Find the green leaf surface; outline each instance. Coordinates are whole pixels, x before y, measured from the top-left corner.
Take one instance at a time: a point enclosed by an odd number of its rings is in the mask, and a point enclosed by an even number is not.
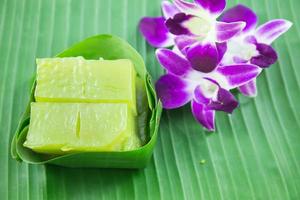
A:
[[[152,77],[156,79],[164,72],[155,59],[154,49],[145,43],[137,29],[138,20],[143,16],[160,16],[160,0],[12,0],[0,0],[0,175],[0,189],[1,199],[25,199],[30,200],[50,199],[123,199],[224,199],[274,199],[283,200],[300,198],[300,72],[298,61],[300,53],[300,19],[299,14],[300,0],[228,0],[229,7],[237,3],[242,3],[255,9],[259,13],[261,23],[274,18],[285,18],[295,23],[290,31],[274,43],[280,59],[272,68],[265,70],[258,80],[259,94],[254,100],[238,95],[241,106],[230,116],[221,113],[217,114],[217,132],[213,133],[204,132],[191,115],[189,106],[176,110],[164,111],[160,126],[158,139],[154,154],[146,169],[137,170],[95,169],[73,169],[48,165],[30,165],[18,162],[10,157],[10,145],[13,135],[17,128],[19,120],[27,105],[32,79],[35,73],[35,57],[52,57],[72,45],[90,36],[104,33],[117,35],[126,40],[141,54]]]

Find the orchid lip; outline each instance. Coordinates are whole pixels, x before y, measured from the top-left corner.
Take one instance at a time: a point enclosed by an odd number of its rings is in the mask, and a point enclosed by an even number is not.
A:
[[[212,24],[211,20],[185,13],[178,13],[171,18],[167,19],[166,24],[166,26],[171,33],[175,35],[192,35],[196,37],[205,38],[207,35],[212,29]]]
[[[214,80],[204,79],[198,87],[197,86],[194,92],[195,98],[195,100],[199,103],[205,104],[208,109],[209,109],[227,112],[228,113],[232,113],[234,109],[238,106],[238,103],[234,96],[227,90],[224,89],[219,86]]]
[[[273,64],[277,61],[278,57],[276,51],[269,45],[258,43],[256,44],[256,48],[259,53],[260,54],[256,56],[251,58],[250,63],[259,66],[262,68],[266,68]]]
[[[217,95],[219,88],[220,87],[216,84],[215,84],[209,80],[205,79],[203,79],[199,85],[195,88],[194,93],[195,99],[198,103],[202,103],[207,105],[208,104],[212,101],[216,100]]]
[[[219,111],[227,112],[228,113],[232,113],[234,109],[236,109],[237,108],[239,104],[238,102],[232,94],[228,91],[220,87],[217,95],[217,99],[216,101],[212,101],[208,106],[208,108]]]
[[[186,27],[182,26],[182,24],[185,20],[186,21],[192,17],[191,15],[187,15],[184,13],[178,13],[172,18],[167,19],[166,23],[166,26],[171,33],[175,35],[183,35],[190,34],[189,30]]]

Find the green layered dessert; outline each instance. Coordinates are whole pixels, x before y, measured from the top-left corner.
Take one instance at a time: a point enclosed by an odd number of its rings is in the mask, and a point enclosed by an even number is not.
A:
[[[140,140],[137,133],[136,117],[137,113],[136,104],[136,91],[135,84],[136,74],[133,65],[130,60],[125,59],[109,61],[110,60],[86,60],[81,57],[73,57],[71,58],[53,58],[37,59],[37,83],[35,93],[36,102],[31,103],[31,112],[29,129],[24,146],[28,147],[37,152],[51,154],[63,154],[73,152],[123,151],[137,149],[140,145]]]

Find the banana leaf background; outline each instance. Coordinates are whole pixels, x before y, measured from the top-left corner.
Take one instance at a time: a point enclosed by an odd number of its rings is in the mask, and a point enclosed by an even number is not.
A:
[[[148,69],[155,80],[164,72],[155,59],[154,49],[147,45],[137,29],[139,19],[143,16],[160,16],[160,0],[0,0],[0,179],[0,198],[16,200],[21,199],[34,200],[47,199],[51,200],[76,199],[216,199],[270,199],[275,200],[300,199],[300,66],[299,62],[300,50],[300,19],[299,14],[300,0],[228,0],[228,7],[238,3],[242,3],[256,10],[260,17],[260,23],[273,18],[286,18],[294,23],[292,29],[273,44],[279,54],[280,60],[271,68],[264,71],[258,80],[259,93],[257,98],[249,99],[237,94],[241,105],[231,117],[221,113],[217,114],[217,132],[208,134],[196,123],[191,114],[189,105],[177,110],[164,111],[160,125],[158,141],[152,158],[147,168],[138,170],[98,169],[74,169],[48,165],[30,165],[13,160],[10,155],[10,143],[19,120],[29,98],[29,92],[35,71],[35,57],[51,57],[87,37],[102,33],[114,34],[128,41],[144,58]]]

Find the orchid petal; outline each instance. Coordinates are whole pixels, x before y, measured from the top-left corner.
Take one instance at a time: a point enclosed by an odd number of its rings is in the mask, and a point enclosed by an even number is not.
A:
[[[205,44],[197,43],[196,44],[189,48],[187,52],[187,58],[190,62],[193,68],[198,71],[206,73],[213,71],[216,67],[218,63],[219,59],[218,51],[215,45],[210,43]]]
[[[195,37],[185,35],[182,35],[175,37],[175,44],[181,52],[185,55],[188,47],[189,47],[196,43],[198,41],[195,38]]]
[[[264,44],[260,43],[258,43],[257,45],[256,43],[256,48],[259,53],[259,55],[251,58],[250,63],[251,61],[251,64],[257,65],[263,68],[266,68],[273,64],[277,61],[278,57],[276,51],[269,45]]]
[[[148,42],[153,46],[156,47],[166,47],[171,46],[174,44],[174,40],[172,34],[170,34],[166,26],[165,25],[165,19],[162,17],[153,17],[155,18],[149,17],[145,17],[141,19],[139,26],[140,31]]]
[[[208,108],[215,110],[222,111],[229,113],[232,113],[235,108],[239,105],[238,101],[235,99],[234,95],[233,95],[228,91],[222,88],[219,88],[218,94],[217,97],[217,101],[212,101],[208,106]]]
[[[194,92],[194,97],[195,101],[197,101],[199,103],[205,104],[205,105],[209,104],[209,103],[211,99],[212,98],[207,97],[204,93],[201,87],[200,86],[196,87],[196,88]]]
[[[227,50],[227,43],[223,42],[225,43],[216,43],[217,51],[218,51],[219,61],[217,62],[220,62],[224,56]]]
[[[256,80],[255,78],[254,80],[250,81],[247,83],[239,87],[239,90],[243,95],[251,97],[256,97],[257,95]]]
[[[272,20],[260,26],[257,30],[255,34],[258,41],[258,42],[268,44],[270,44],[275,40],[289,29],[292,25],[293,24],[289,21],[282,19],[275,19],[277,20]]]
[[[216,41],[220,43],[225,42],[233,37],[238,34],[245,28],[246,24],[245,22],[234,22],[230,23],[222,22],[216,22]]]
[[[241,58],[238,56],[233,56],[233,58],[232,58],[234,63],[240,64],[244,63],[248,63],[248,60],[246,60],[242,58]],[[253,62],[252,64],[254,64]]]
[[[185,13],[197,16],[199,14],[203,11],[202,10],[200,7],[193,3],[187,2],[183,0],[173,0],[173,2],[178,9]]]
[[[166,20],[167,19],[173,17],[175,15],[180,12],[176,6],[170,2],[168,1],[163,1],[161,5],[163,14]]]
[[[172,49],[173,52],[180,56],[185,57],[185,56],[175,44]]]
[[[222,85],[222,88],[229,90],[240,86],[252,80],[258,76],[262,70],[261,68],[255,65],[249,64],[235,64],[237,65],[219,66],[216,71],[206,76],[216,81],[221,85]]]
[[[253,11],[249,8],[243,5],[240,4],[236,6],[229,9],[223,13],[221,17],[221,21],[230,23],[231,22],[235,22],[242,21],[246,23],[246,25],[244,29],[242,30],[246,32],[254,29],[257,25],[258,18],[254,11]]]
[[[214,122],[215,118],[215,111],[213,110],[208,109],[204,104],[197,103],[196,101],[192,101],[191,105],[192,109],[192,112],[195,119],[209,131],[213,131],[215,130],[215,126]]]
[[[225,8],[226,4],[226,0],[195,0],[195,4],[196,3],[204,9],[208,11],[210,13],[215,15],[219,15]]]
[[[173,74],[175,75],[182,76],[192,69],[192,68],[188,60],[187,60],[183,57],[178,55],[174,52],[168,49],[158,49],[156,52],[156,54],[157,58],[160,63],[168,72]]]
[[[192,97],[192,93],[188,89],[188,83],[178,77],[171,74],[167,74],[160,77],[160,78],[156,83],[156,88],[157,94],[161,101],[164,108],[167,109],[171,109],[178,108],[184,105],[190,101],[191,101]]]

